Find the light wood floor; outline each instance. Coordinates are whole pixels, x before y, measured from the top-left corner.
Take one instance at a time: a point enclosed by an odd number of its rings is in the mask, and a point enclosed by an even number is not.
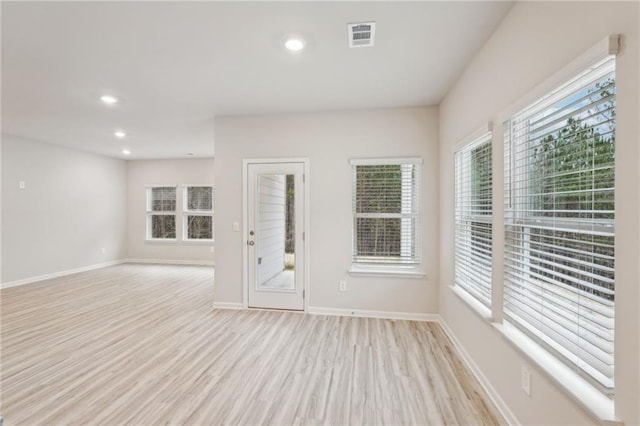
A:
[[[503,424],[476,383],[457,358],[447,337],[437,323],[321,316],[276,311],[212,310],[212,268],[138,265],[121,265],[63,278],[2,290],[1,408],[7,425],[107,424],[111,425],[194,424],[279,424],[411,424],[484,425]]]

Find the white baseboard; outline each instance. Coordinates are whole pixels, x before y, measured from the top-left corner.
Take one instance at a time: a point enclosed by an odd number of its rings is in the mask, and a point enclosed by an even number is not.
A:
[[[308,307],[306,314],[317,315],[347,316],[354,317],[378,318],[387,319],[407,320],[424,321],[434,321],[438,322],[440,319],[439,315],[435,314],[406,313],[400,312],[378,311],[361,310],[314,307]],[[238,302],[213,302],[213,309],[245,309],[242,303]],[[247,308],[252,310],[257,308]]]
[[[521,425],[511,410],[486,377],[472,358],[464,348],[453,332],[446,323],[442,317],[440,317],[440,324],[452,343],[460,358],[466,365],[478,381],[499,412],[509,425]]]
[[[423,321],[440,321],[440,316],[436,314],[413,313],[367,310],[347,309],[335,308],[313,307],[308,307],[307,314],[345,316],[389,319]]]
[[[60,277],[107,267],[119,264],[128,263],[160,264],[177,265],[213,266],[214,262],[210,261],[169,260],[149,259],[135,259],[125,258],[77,268],[57,272],[49,274],[41,275],[18,280],[0,283],[0,289],[8,288]]]
[[[155,259],[132,258],[124,259],[124,263],[156,264],[177,265],[200,266],[214,266],[214,261],[196,260],[177,260]]]
[[[213,308],[216,309],[242,309],[244,308],[242,303],[236,302],[214,302],[213,304]]]
[[[43,275],[26,278],[24,279],[1,283],[0,288],[8,288],[32,283],[55,278],[61,277],[78,273],[85,272],[119,264],[126,262],[123,258],[118,260],[110,261],[78,268],[71,269]]]

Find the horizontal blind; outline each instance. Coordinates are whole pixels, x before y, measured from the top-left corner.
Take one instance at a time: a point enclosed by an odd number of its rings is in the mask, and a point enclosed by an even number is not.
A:
[[[166,186],[163,187],[159,186],[150,188],[151,192],[150,197],[150,211],[157,212],[172,212],[176,210],[176,187]]]
[[[354,264],[417,265],[421,263],[421,256],[419,240],[419,184],[419,164],[414,163],[386,164],[353,164],[353,195],[354,229],[353,260]]]
[[[491,305],[492,238],[492,156],[491,133],[487,133],[474,141],[461,150],[455,153],[455,282],[487,307]]]
[[[186,233],[187,239],[204,240],[209,240],[213,239],[213,215],[193,215],[189,214],[184,217],[186,217]]]
[[[610,395],[614,385],[614,228],[615,58],[608,57],[505,123],[505,282],[504,309],[505,317]]]
[[[175,239],[176,237],[176,186],[153,186],[147,188],[147,238],[156,239]]]
[[[213,240],[213,228],[214,224],[213,211],[213,186],[197,185],[184,187],[184,203],[185,211],[183,216],[184,224],[184,235],[187,240]]]
[[[186,192],[186,210],[191,211],[209,211],[213,209],[213,186],[188,186]]]

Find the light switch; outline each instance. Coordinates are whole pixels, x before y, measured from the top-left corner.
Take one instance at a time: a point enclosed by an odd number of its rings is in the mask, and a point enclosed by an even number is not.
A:
[[[240,226],[239,222],[233,222],[232,228],[234,232],[240,232]]]
[[[20,182],[19,180],[19,189],[23,190],[26,189],[26,182],[21,180]]]

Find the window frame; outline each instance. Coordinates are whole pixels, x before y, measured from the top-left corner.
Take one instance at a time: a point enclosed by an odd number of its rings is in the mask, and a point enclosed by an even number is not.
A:
[[[513,116],[547,95],[576,75],[582,72],[610,55],[618,55],[620,36],[616,34],[607,36],[554,73],[546,78],[514,102],[495,112],[494,145],[493,192],[494,206],[498,206],[494,211],[494,239],[492,295],[493,300],[492,309],[487,308],[457,286],[451,281],[447,283],[447,290],[475,316],[476,320],[488,324],[499,339],[509,345],[525,363],[536,367],[538,372],[581,407],[584,412],[597,422],[616,422],[620,420],[615,413],[616,402],[597,387],[529,336],[503,319],[503,300],[504,282],[503,278],[505,230],[504,205],[510,190],[504,165],[508,152],[503,152],[505,145],[503,141],[504,135],[508,130],[501,126]],[[449,152],[450,170],[453,171],[453,154],[457,144]],[[620,251],[616,256],[616,275],[618,271]],[[453,257],[453,247],[451,247],[449,256]],[[616,333],[621,322],[616,322]],[[451,262],[451,274],[453,277],[453,262]],[[455,190],[451,183],[451,191]],[[615,358],[619,357],[617,350]]]
[[[215,199],[215,192],[213,184],[182,184],[182,228],[183,236],[182,241],[190,243],[211,243],[215,241],[214,231],[215,227],[214,219]],[[188,208],[188,192],[189,188],[193,188],[196,187],[207,187],[211,189],[211,209],[192,210]],[[189,216],[200,216],[211,217],[211,234],[212,238],[208,239],[201,239],[189,238]]]
[[[548,304],[558,305],[552,309],[547,307],[548,312],[539,320],[545,330],[545,321],[552,321],[553,315],[562,315],[555,312],[571,312],[570,307],[560,306],[571,303],[571,295],[555,296],[556,289],[550,297],[550,292],[543,289],[551,285],[539,277],[529,277],[526,281],[540,281],[536,288],[534,284],[525,284],[521,281],[510,283],[509,280],[516,280],[519,274],[532,274],[523,270],[517,273],[517,266],[511,266],[509,261],[512,257],[523,258],[523,254],[513,254],[517,248],[508,236],[520,233],[523,237],[510,237],[515,241],[523,240],[521,251],[528,254],[524,261],[528,265],[536,270],[535,275],[544,274],[547,268],[556,268],[558,253],[553,251],[564,247],[534,241],[527,230],[540,231],[540,238],[557,238],[542,235],[543,231],[576,234],[574,238],[564,237],[569,241],[579,243],[578,237],[584,233],[588,223],[590,231],[603,235],[608,234],[615,240],[614,219],[586,219],[582,217],[550,217],[543,215],[547,210],[543,208],[540,212],[529,216],[522,216],[528,212],[539,212],[533,208],[516,209],[511,200],[525,200],[527,206],[533,202],[529,191],[534,187],[532,183],[522,187],[522,182],[533,179],[529,175],[533,170],[530,166],[524,167],[531,159],[514,150],[514,123],[526,123],[527,129],[525,135],[530,133],[528,119],[537,115],[545,115],[548,110],[556,110],[557,103],[576,93],[586,90],[601,78],[592,77],[585,83],[583,78],[608,61],[613,61],[613,70],[615,74],[615,54],[608,54],[575,72],[527,107],[513,113],[504,120],[503,128],[504,132],[505,166],[504,182],[505,188],[504,211],[504,258],[503,289],[504,299],[502,311],[506,324],[518,330],[577,375],[587,382],[603,395],[612,396],[615,391],[615,385],[612,377],[609,381],[591,363],[584,361],[584,356],[579,357],[575,354],[576,361],[570,361],[572,351],[556,340],[569,339],[568,335],[573,332],[581,336],[575,344],[576,350],[586,353],[587,358],[592,357],[593,349],[585,350],[582,341],[589,342],[588,338],[582,337],[581,330],[592,334],[593,329],[580,319],[586,314],[575,313],[578,317],[577,332],[560,325],[561,321],[540,335],[536,335],[538,329],[510,309],[532,309],[536,302],[535,293],[540,290],[539,301],[542,307]],[[535,287],[528,290],[532,294],[530,301],[511,307],[514,302],[510,292],[520,293],[525,290],[513,290],[519,285],[526,288]],[[521,170],[525,177],[515,180],[515,169]],[[579,301],[582,289],[575,287],[576,297]],[[563,274],[564,270],[549,269],[554,274]],[[529,140],[521,142],[527,149],[531,149]],[[561,191],[548,194],[561,197],[565,194]],[[564,129],[571,124],[568,120],[560,129]],[[541,245],[551,247],[549,251],[542,250]],[[613,169],[615,170],[615,154],[612,154]],[[606,281],[608,277],[598,275],[598,279]],[[615,305],[612,304],[612,315],[615,319]],[[611,338],[615,338],[615,329],[612,327]],[[593,208],[588,212],[599,212],[600,210]],[[554,275],[553,281],[562,281]],[[576,169],[573,173],[582,172],[582,169]],[[559,335],[555,339],[547,335]],[[592,309],[588,303],[585,310]],[[561,209],[550,212],[565,212]],[[615,193],[615,184],[611,189]],[[571,322],[570,316],[565,322]],[[614,250],[614,243],[609,246]],[[518,132],[522,133],[522,129],[518,128]],[[594,192],[602,190],[598,187]],[[573,263],[579,261],[572,258]],[[611,359],[615,360],[614,352]],[[530,249],[535,244],[536,249]]]
[[[352,179],[352,242],[350,275],[377,276],[402,276],[410,278],[423,278],[422,235],[422,196],[421,192],[422,184],[422,158],[416,157],[406,158],[377,158],[355,159],[350,160]],[[386,213],[359,213],[355,212],[356,188],[356,167],[361,166],[383,166],[386,165],[410,165],[414,167],[412,184],[410,189],[412,194],[412,207],[415,207],[415,211],[409,214],[397,213],[392,214]],[[356,262],[357,257],[365,258],[367,256],[358,256],[356,249],[358,235],[356,222],[359,217],[404,218],[412,218],[414,230],[412,234],[414,257],[414,263],[390,262]]]
[[[495,253],[492,234],[493,234],[493,136],[492,123],[490,122],[460,142],[454,152],[454,285],[456,289],[467,294],[481,305],[483,312],[486,308],[491,311],[493,291],[493,258]],[[471,156],[475,150],[486,147],[487,145],[491,151],[488,158],[489,178],[489,193],[490,208],[488,214],[466,214],[470,208],[466,207],[460,208],[460,204],[463,198],[467,206],[472,196],[473,176],[463,175],[471,170],[471,160],[465,156]],[[488,232],[481,233],[491,238],[488,244],[490,250],[488,267],[482,265],[483,261],[480,257],[474,258],[469,248],[473,243],[473,223],[481,223],[490,225]],[[486,282],[476,282],[472,284],[460,282],[460,276],[466,276],[469,280],[477,272],[479,267],[486,276]],[[488,297],[484,297],[475,287],[479,287],[488,292]],[[464,224],[469,224],[464,227],[470,231],[461,231]],[[460,259],[464,253],[466,259],[463,263]],[[458,169],[463,164],[463,170]]]
[[[178,237],[177,208],[178,204],[178,192],[177,185],[173,184],[154,184],[154,185],[145,185],[146,201],[146,208],[145,241],[150,242],[178,242]],[[152,210],[152,196],[154,188],[174,188],[175,192],[175,202],[176,208],[172,211],[156,211]],[[176,235],[174,238],[154,238],[152,235],[152,226],[153,216],[173,216]]]

